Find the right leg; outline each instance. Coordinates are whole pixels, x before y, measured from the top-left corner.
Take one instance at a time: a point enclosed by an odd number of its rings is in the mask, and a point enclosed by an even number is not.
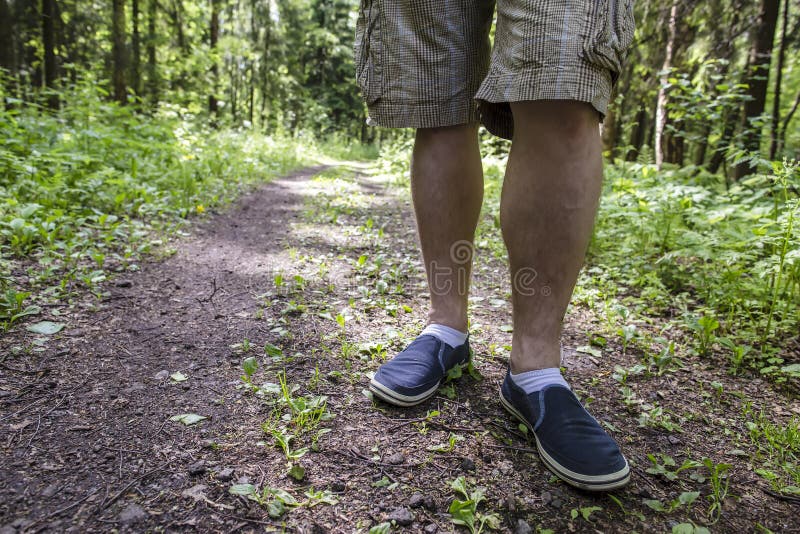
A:
[[[467,333],[467,303],[472,257],[472,244],[483,198],[483,173],[477,135],[477,123],[449,127],[417,129],[411,167],[411,187],[420,240],[430,293],[430,307],[428,323],[443,325]]]
[[[417,129],[411,167],[411,186],[421,246],[430,292],[430,305],[427,328],[414,341],[390,361],[382,365],[370,382],[370,390],[379,398],[394,405],[409,406],[422,402],[434,394],[450,369],[469,361],[470,351],[466,338],[468,293],[472,256],[472,244],[482,202],[483,192],[482,167],[477,137],[477,125],[469,123],[455,126]]]

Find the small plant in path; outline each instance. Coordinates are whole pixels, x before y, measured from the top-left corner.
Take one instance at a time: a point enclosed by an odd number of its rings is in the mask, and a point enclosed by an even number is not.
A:
[[[484,495],[483,488],[476,488],[471,491],[468,488],[465,478],[462,476],[450,482],[450,487],[464,499],[455,498],[450,506],[449,511],[452,517],[452,522],[457,525],[462,525],[468,528],[472,534],[483,532],[485,528],[496,530],[500,528],[500,516],[495,513],[487,513],[479,512],[478,508],[485,499]]]

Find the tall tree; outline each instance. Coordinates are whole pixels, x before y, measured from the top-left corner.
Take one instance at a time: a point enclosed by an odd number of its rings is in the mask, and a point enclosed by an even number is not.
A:
[[[208,109],[210,114],[217,114],[218,110],[218,103],[216,95],[216,91],[218,80],[218,75],[217,46],[219,34],[219,0],[210,0],[211,8],[211,12],[209,34],[209,45],[212,62],[211,73],[212,78],[211,85],[211,90],[208,99]]]
[[[141,39],[139,27],[139,18],[140,13],[139,0],[132,0],[132,10],[131,14],[132,20],[132,53],[131,76],[131,86],[134,92],[137,96],[141,94]]]
[[[147,42],[146,46],[147,58],[147,90],[152,106],[157,106],[159,99],[159,86],[157,64],[157,54],[156,47],[157,41],[156,28],[158,0],[148,0],[147,31]]]
[[[16,45],[14,17],[7,0],[0,0],[0,68],[6,69],[9,73],[16,74]]]
[[[113,68],[112,79],[114,99],[121,104],[125,104],[127,100],[126,71],[127,63],[125,43],[125,0],[113,0],[112,18]]]
[[[42,0],[41,7],[42,34],[44,77],[44,84],[47,89],[50,89],[47,99],[47,106],[52,109],[57,109],[59,105],[59,98],[55,91],[57,75],[57,68],[55,50],[55,16],[56,12],[55,5],[56,0]]]
[[[761,134],[760,120],[765,110],[769,76],[775,33],[778,17],[780,0],[760,0],[757,24],[751,38],[751,45],[749,59],[749,72],[746,80],[748,87],[749,100],[745,101],[741,125],[743,133],[744,148],[749,151],[756,152],[760,150]],[[738,179],[755,171],[751,163],[745,162],[737,165],[734,178]]]
[[[789,11],[789,0],[784,0],[782,19],[781,39],[779,47],[777,62],[771,126],[771,140],[769,154],[770,160],[774,160],[777,154],[779,142],[780,118],[780,107],[782,91],[783,71],[786,47],[787,45],[787,31]]]
[[[661,75],[657,101],[655,125],[655,159],[658,170],[664,164],[664,136],[667,120],[667,86],[675,50],[677,33],[677,17],[679,4],[679,0],[673,0],[668,19],[668,35],[663,63],[661,67]]]

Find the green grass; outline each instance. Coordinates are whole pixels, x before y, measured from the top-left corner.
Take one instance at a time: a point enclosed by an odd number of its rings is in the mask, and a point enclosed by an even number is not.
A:
[[[65,298],[79,290],[94,290],[111,272],[135,269],[137,260],[163,243],[159,237],[174,234],[187,218],[229,201],[251,185],[279,175],[310,161],[311,145],[302,145],[294,140],[269,137],[249,132],[212,130],[173,111],[163,111],[151,117],[103,101],[92,88],[79,87],[64,95],[63,111],[53,114],[30,106],[0,110],[0,294],[0,319],[7,327],[32,300],[44,298]]]

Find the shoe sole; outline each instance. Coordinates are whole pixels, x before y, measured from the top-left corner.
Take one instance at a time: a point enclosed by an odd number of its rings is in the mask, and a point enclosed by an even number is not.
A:
[[[418,395],[413,396],[409,396],[398,393],[390,389],[384,385],[378,382],[374,378],[370,380],[369,388],[373,395],[386,402],[397,406],[406,407],[414,406],[423,402],[434,395],[442,382],[437,383],[434,387]]]
[[[570,470],[556,462],[543,448],[531,425],[522,415],[504,396],[501,389],[499,396],[501,403],[508,412],[526,426],[535,439],[540,458],[548,469],[569,485],[582,489],[592,491],[606,491],[621,488],[630,482],[630,470],[626,460],[625,468],[615,473],[607,475],[583,475]]]
[[[404,395],[394,391],[372,378],[369,384],[369,390],[377,397],[387,403],[402,407],[408,407],[420,404],[434,395],[440,386],[442,382],[438,382],[435,386],[428,390],[417,395],[411,396]],[[459,364],[463,370],[469,365],[469,359],[467,363]]]

